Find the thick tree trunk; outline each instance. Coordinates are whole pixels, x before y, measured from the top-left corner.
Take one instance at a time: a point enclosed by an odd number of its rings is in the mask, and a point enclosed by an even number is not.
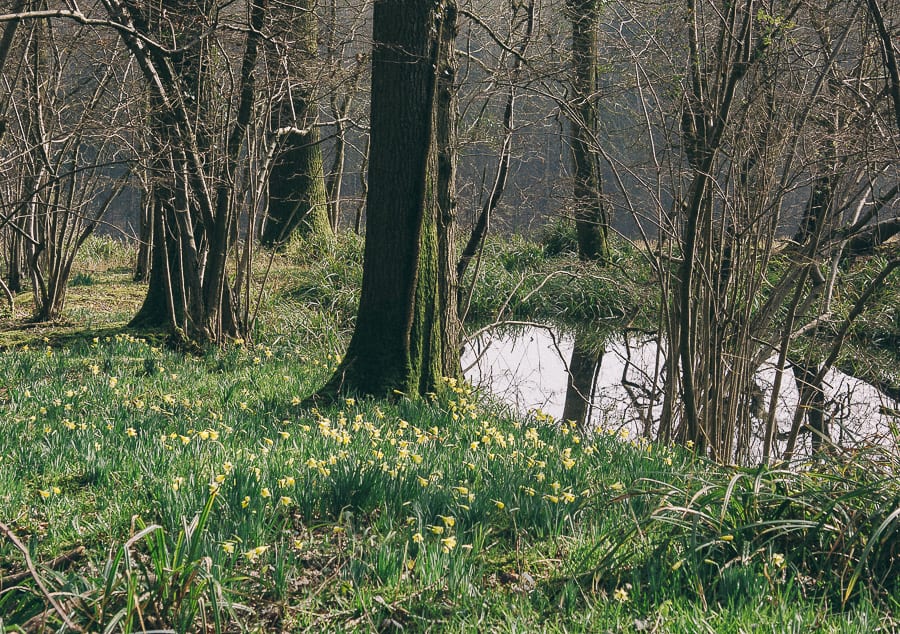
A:
[[[437,209],[435,214],[438,246],[438,293],[437,302],[440,321],[437,326],[441,339],[439,345],[441,375],[445,377],[456,377],[462,374],[460,364],[460,338],[461,326],[457,302],[458,290],[456,243],[456,191],[455,186],[456,172],[458,107],[456,82],[458,69],[455,52],[455,42],[457,34],[457,6],[455,0],[445,2],[440,34],[437,97],[435,119]]]
[[[152,188],[143,192],[141,198],[141,206],[139,220],[138,250],[133,275],[133,282],[143,282],[149,279],[151,264],[151,250],[153,242],[153,197]]]
[[[793,362],[792,369],[798,390],[800,407],[804,408],[803,415],[807,422],[807,428],[811,435],[811,443],[813,452],[818,452],[829,439],[828,422],[825,415],[825,397],[821,379],[818,375],[818,368]]]
[[[286,132],[279,133],[279,146],[269,177],[269,195],[268,216],[260,237],[262,244],[271,247],[284,244],[296,229],[306,234],[321,234],[328,235],[332,233],[328,218],[328,201],[326,193],[319,133],[316,123],[316,108],[307,78],[301,78],[300,85],[291,88],[291,99],[282,104],[275,127]],[[295,48],[305,60],[314,60],[317,55],[317,19],[314,0],[300,0],[292,21],[297,38]]]
[[[129,10],[137,31],[148,33],[165,32],[168,26],[180,39],[189,38],[190,45],[169,56],[154,48],[147,49],[141,39],[124,33],[122,37],[139,64],[151,90],[150,149],[152,153],[151,172],[154,233],[148,294],[132,325],[169,327],[177,337],[196,343],[220,343],[227,337],[244,336],[244,325],[239,321],[237,302],[228,280],[227,255],[235,238],[239,204],[235,198],[245,134],[251,117],[256,94],[255,71],[263,21],[267,10],[265,0],[255,0],[249,3],[250,22],[243,55],[236,109],[229,128],[219,127],[213,113],[212,96],[207,86],[213,62],[207,39],[199,32],[212,9],[207,5],[185,8],[167,4],[169,11],[152,16],[158,25],[132,5]],[[124,7],[113,0],[106,1],[115,18],[123,20]]]
[[[315,233],[332,233],[327,215],[327,203],[318,130],[310,126],[305,132],[291,131],[283,135],[282,147],[273,163],[269,181],[269,196],[268,215],[260,239],[263,245],[271,247],[282,244],[289,239],[294,230],[299,230],[306,234]],[[303,104],[302,110],[309,111],[309,104]],[[302,108],[294,107],[299,112]]]
[[[140,309],[130,321],[129,326],[142,328],[185,327],[186,305],[186,298],[180,290],[184,288],[180,263],[180,251],[177,238],[169,228],[175,212],[170,208],[171,190],[160,185],[153,188],[150,216],[154,238],[150,251],[150,264],[147,293]]]
[[[599,159],[594,147],[598,140],[599,120],[596,103],[599,89],[597,67],[599,63],[598,30],[601,0],[568,0],[567,6],[572,24],[572,61],[574,102],[572,106],[572,139],[574,163],[574,209],[579,257],[584,260],[596,260],[604,262],[609,258],[607,239],[608,223],[607,212],[604,204]]]
[[[338,110],[333,110],[341,116],[336,123],[334,156],[332,161],[331,168],[326,178],[326,190],[328,210],[328,220],[332,231],[337,233],[341,214],[341,192],[344,173],[346,149],[345,126],[341,118],[346,115],[346,110]],[[345,99],[349,102],[350,96]]]
[[[10,236],[8,261],[7,284],[9,291],[14,294],[21,292],[23,288],[22,281],[24,277],[24,241],[19,232],[13,231]],[[10,222],[17,223],[17,219]]]
[[[818,228],[825,225],[834,193],[834,185],[838,175],[834,171],[826,174],[817,176],[814,180],[811,193],[798,227],[792,239],[797,245],[804,245],[807,241],[818,233]]]
[[[365,254],[362,291],[356,327],[342,364],[319,395],[330,396],[342,391],[387,396],[395,390],[414,395],[430,391],[440,381],[447,347],[458,353],[457,345],[443,334],[444,317],[454,314],[452,281],[448,279],[453,263],[448,242],[448,224],[452,224],[452,203],[447,202],[452,196],[436,191],[452,180],[452,152],[440,153],[452,135],[436,119],[447,83],[439,85],[436,75],[448,67],[449,49],[455,30],[456,7],[448,1],[437,5],[410,0],[388,0],[375,4],[373,20],[374,41],[371,100],[371,147]]]

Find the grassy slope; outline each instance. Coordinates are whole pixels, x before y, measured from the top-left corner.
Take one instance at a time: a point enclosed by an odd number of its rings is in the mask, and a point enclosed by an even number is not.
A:
[[[238,346],[201,357],[183,357],[119,330],[127,315],[93,316],[96,330],[77,337],[78,327],[12,333],[16,340],[0,357],[0,520],[10,525],[41,562],[84,545],[87,555],[65,572],[41,571],[51,589],[66,593],[65,609],[91,631],[114,622],[112,632],[160,628],[195,631],[218,618],[262,631],[410,629],[465,631],[750,631],[760,622],[765,630],[863,632],[896,629],[897,589],[897,457],[861,456],[851,465],[822,465],[807,473],[720,469],[680,451],[602,434],[586,439],[539,416],[519,421],[458,385],[449,385],[431,401],[349,402],[328,412],[302,411],[296,403],[327,378],[346,335],[356,276],[334,256],[289,283],[296,273],[277,275],[257,347]],[[1,626],[34,628],[46,605],[27,580],[22,588],[0,593]],[[137,296],[124,270],[97,273],[84,298]],[[22,557],[7,540],[0,540],[0,572],[22,571]]]

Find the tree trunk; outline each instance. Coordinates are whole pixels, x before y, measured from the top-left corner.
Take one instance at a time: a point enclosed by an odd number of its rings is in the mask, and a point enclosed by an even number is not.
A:
[[[152,189],[146,189],[142,192],[139,225],[138,249],[133,277],[134,282],[143,282],[149,279],[151,264],[151,250],[153,242],[153,196]]]
[[[818,368],[804,364],[792,363],[792,369],[799,394],[798,407],[804,407],[803,415],[807,422],[807,428],[811,436],[811,445],[814,453],[820,451],[823,445],[829,438],[828,422],[825,416],[825,397],[821,379],[818,375]]]
[[[141,307],[127,325],[138,328],[163,328],[169,326],[186,329],[187,301],[184,290],[185,284],[182,274],[181,260],[177,230],[173,229],[175,212],[171,204],[173,194],[171,188],[159,184],[154,187],[149,211],[154,239],[150,249],[150,272],[148,278],[147,294]]]
[[[355,331],[340,367],[318,395],[329,398],[342,391],[384,396],[396,391],[419,395],[435,388],[444,372],[444,364],[458,352],[454,329],[443,335],[446,317],[454,315],[450,254],[441,252],[452,243],[448,225],[452,225],[452,193],[436,191],[449,186],[453,171],[450,147],[452,132],[444,128],[439,113],[447,101],[449,79],[438,83],[436,75],[449,68],[456,13],[453,2],[434,4],[408,0],[386,0],[375,5],[373,19],[374,40],[371,97],[371,153],[368,172],[367,225],[362,290]]]
[[[280,150],[273,162],[269,180],[269,194],[268,215],[260,239],[263,245],[271,247],[285,243],[294,231],[298,229],[305,234],[329,234],[331,230],[327,215],[327,203],[318,130],[310,126],[304,133],[293,131],[284,134]],[[299,113],[301,109],[309,112],[308,103],[299,107],[295,104],[295,110]]]
[[[597,67],[599,63],[598,32],[601,2],[597,0],[568,0],[567,6],[572,24],[572,53],[574,102],[571,107],[572,140],[574,163],[574,209],[579,257],[583,260],[595,260],[606,262],[609,257],[607,238],[608,226],[607,212],[604,204],[599,159],[594,147],[598,140],[599,120],[596,104],[599,90]]]
[[[276,129],[284,132],[279,133],[278,148],[269,177],[269,195],[268,216],[260,238],[263,245],[272,247],[284,244],[295,230],[308,234],[330,235],[332,231],[328,218],[328,201],[326,193],[319,133],[316,123],[316,107],[307,77],[302,77],[299,85],[291,87],[290,96],[282,105],[276,119]],[[304,60],[314,60],[317,55],[317,19],[314,0],[301,0],[292,20],[297,34],[296,48]]]
[[[227,99],[216,102],[207,85],[214,60],[208,39],[202,32],[211,7],[206,5],[185,8],[167,3],[167,11],[152,17],[158,24],[132,6],[128,10],[138,32],[165,34],[168,27],[180,41],[186,38],[192,43],[169,55],[143,45],[143,40],[124,31],[121,35],[141,68],[151,91],[150,149],[154,237],[150,284],[144,304],[131,324],[169,327],[177,337],[201,344],[222,342],[225,338],[246,335],[245,326],[238,318],[237,300],[228,279],[227,256],[235,238],[240,203],[236,190],[245,134],[252,114],[256,92],[255,71],[262,26],[267,9],[265,0],[254,0],[249,3],[249,20],[236,99],[237,106],[227,128],[218,125],[212,115],[217,107],[231,107]],[[125,7],[115,0],[104,0],[114,18],[127,22]]]

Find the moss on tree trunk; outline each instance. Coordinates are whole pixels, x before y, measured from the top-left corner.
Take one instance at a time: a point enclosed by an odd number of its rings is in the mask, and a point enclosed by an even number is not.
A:
[[[439,103],[452,103],[452,94],[444,101],[441,91],[453,89],[436,78],[450,54],[455,25],[455,7],[450,2],[437,5],[410,0],[389,0],[375,5],[373,26],[374,38],[371,114],[371,149],[368,180],[367,225],[362,290],[355,331],[340,367],[319,395],[327,398],[343,392],[387,396],[396,391],[417,395],[432,390],[444,374],[453,373],[458,365],[456,342],[447,337],[457,337],[452,270],[452,252],[447,245],[448,225],[452,225],[452,152],[446,143],[450,133],[440,127],[440,118],[446,115]]]

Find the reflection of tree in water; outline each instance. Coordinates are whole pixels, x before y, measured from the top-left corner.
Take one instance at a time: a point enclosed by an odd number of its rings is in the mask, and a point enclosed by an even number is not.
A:
[[[588,416],[588,411],[592,401],[597,377],[604,352],[603,348],[590,344],[584,334],[576,333],[570,362],[568,366],[567,388],[562,417],[562,421],[574,421],[580,429],[584,429]]]
[[[615,430],[630,437],[641,437],[667,444],[672,442],[676,430],[666,424],[664,392],[669,389],[667,355],[669,347],[661,334],[631,328],[610,333],[604,329],[561,333],[556,326],[521,322],[496,334],[478,333],[469,344],[465,359],[467,377],[477,385],[485,386],[524,413],[537,408],[557,419],[574,421],[586,432]],[[723,395],[723,399],[741,399],[740,409],[748,411],[747,421],[736,424],[737,430],[730,455],[734,461],[749,464],[760,462],[766,433],[772,416],[772,456],[782,456],[788,449],[801,460],[823,451],[841,451],[874,445],[897,446],[893,430],[898,405],[873,386],[832,369],[822,374],[821,366],[791,359],[785,369],[790,380],[776,390],[777,358],[767,359],[741,392]],[[724,410],[736,409],[730,402],[725,402]]]
[[[657,441],[669,442],[671,438],[671,430],[662,426],[663,421],[672,421],[669,416],[654,417],[654,408],[662,402],[665,366],[664,349],[658,333],[649,338],[643,337],[633,338],[635,333],[626,328],[623,332],[623,344],[624,352],[621,384],[629,400],[629,408],[633,413],[635,422],[640,424],[640,434],[647,439],[652,438],[653,430],[657,430]],[[632,360],[632,343],[642,346],[650,344],[655,348],[654,363],[651,373]],[[630,378],[631,372],[637,373],[636,380]]]
[[[793,363],[792,368],[799,395],[799,400],[788,442],[791,450],[798,434],[802,431],[808,431],[811,435],[811,444],[814,453],[820,450],[823,443],[829,439],[829,433],[827,421],[825,417],[825,395],[822,385],[822,379],[819,375],[819,368],[798,363]],[[801,426],[804,416],[807,422],[805,429]]]

